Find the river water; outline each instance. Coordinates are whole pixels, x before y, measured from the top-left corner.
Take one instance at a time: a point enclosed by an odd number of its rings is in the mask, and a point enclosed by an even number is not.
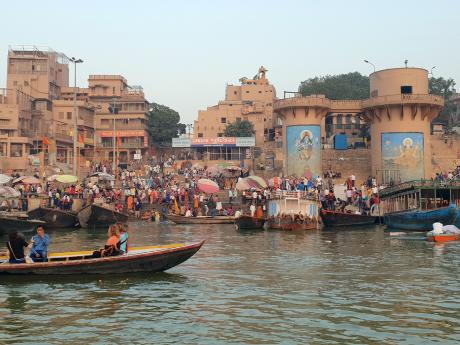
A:
[[[150,223],[131,223],[130,228],[131,246],[138,245],[180,243],[206,239],[204,247],[188,261],[166,273],[154,274],[131,274],[112,276],[28,277],[0,277],[0,344],[174,344],[401,344],[460,343],[460,242],[437,246],[426,242],[420,234],[393,236],[378,227],[355,229],[351,231],[319,231],[295,233],[273,231],[237,232],[232,225],[196,226],[154,225]],[[80,229],[73,231],[51,232],[53,251],[93,249],[104,243],[106,232]]]

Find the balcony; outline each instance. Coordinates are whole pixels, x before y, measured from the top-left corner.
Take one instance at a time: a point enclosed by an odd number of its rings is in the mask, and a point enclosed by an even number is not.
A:
[[[331,100],[322,96],[317,96],[313,95],[311,96],[297,96],[289,98],[284,99],[276,100],[274,104],[274,110],[277,111],[282,110],[286,108],[292,108],[299,107],[304,108],[313,107],[331,109]]]
[[[435,95],[427,94],[398,94],[394,95],[390,95],[374,97],[367,99],[362,101],[362,108],[371,108],[380,107],[388,105],[416,104],[425,105],[432,105],[442,107],[444,106],[444,101],[443,97]]]
[[[330,137],[336,134],[345,134],[349,137],[359,137],[363,130],[366,129],[366,125],[361,123],[360,124],[354,123],[347,123],[343,124],[327,124],[325,125],[326,133],[326,137]]]

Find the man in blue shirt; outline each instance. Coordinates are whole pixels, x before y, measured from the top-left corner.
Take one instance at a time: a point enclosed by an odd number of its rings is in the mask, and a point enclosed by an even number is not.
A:
[[[50,243],[49,236],[45,232],[43,227],[37,227],[37,234],[33,236],[31,240],[32,244],[33,244],[29,255],[34,262],[46,262],[48,253],[48,247]]]

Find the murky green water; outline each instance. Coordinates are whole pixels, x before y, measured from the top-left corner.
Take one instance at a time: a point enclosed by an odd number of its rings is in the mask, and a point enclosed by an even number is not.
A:
[[[438,247],[426,242],[419,236],[393,237],[376,228],[342,232],[283,233],[274,231],[237,233],[232,226],[192,226],[152,225],[132,223],[130,236],[132,245],[162,244],[207,239],[206,245],[192,259],[166,273],[110,276],[84,276],[47,278],[33,277],[12,278],[0,277],[0,344],[218,344],[359,344],[428,344],[433,343],[452,344],[460,342],[460,243],[451,243]],[[77,230],[65,233],[52,232],[53,251],[92,249],[104,242],[104,231]]]

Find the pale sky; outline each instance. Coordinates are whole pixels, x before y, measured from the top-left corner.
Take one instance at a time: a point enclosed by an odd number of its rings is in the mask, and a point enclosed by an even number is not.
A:
[[[357,1],[335,0],[273,1],[267,0],[197,1],[135,1],[83,0],[73,1],[7,1],[0,6],[2,29],[0,36],[0,87],[6,87],[6,63],[8,45],[27,45],[48,46],[71,57],[82,58],[85,62],[78,67],[78,86],[86,87],[88,74],[120,74],[127,78],[130,85],[142,85],[149,101],[164,104],[178,111],[183,123],[190,123],[196,118],[198,110],[215,104],[224,97],[226,83],[237,83],[241,76],[253,77],[261,64],[268,68],[267,77],[275,86],[280,97],[284,90],[295,91],[301,81],[313,76],[358,71],[364,74],[372,73],[372,67],[362,62],[367,58],[379,69],[403,66],[406,58],[411,66],[429,69],[435,65],[434,75],[454,78],[460,86],[460,1],[454,0],[420,1],[413,0]]]

